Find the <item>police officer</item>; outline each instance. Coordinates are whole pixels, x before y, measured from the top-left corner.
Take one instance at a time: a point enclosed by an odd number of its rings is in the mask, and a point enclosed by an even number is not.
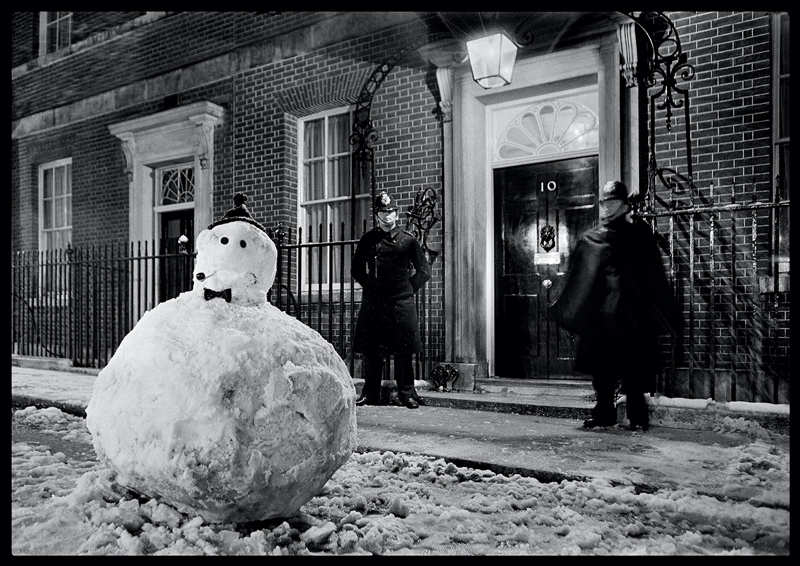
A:
[[[623,390],[627,397],[627,413],[631,430],[648,430],[649,416],[644,392],[652,387],[651,380],[659,368],[658,336],[680,330],[680,316],[673,301],[656,238],[648,225],[643,220],[632,216],[627,186],[619,181],[609,181],[603,188],[600,201],[601,223],[581,236],[570,259],[571,267],[562,293],[550,310],[561,326],[579,336],[574,367],[579,371],[590,374],[596,394],[596,405],[592,411],[592,417],[583,423],[586,428],[613,426],[618,421],[614,401],[617,381],[621,381]]]
[[[394,354],[394,368],[399,400],[407,408],[418,408],[420,399],[415,389],[412,354],[422,352],[414,295],[431,278],[431,270],[419,242],[408,232],[400,229],[397,223],[397,209],[387,192],[381,192],[376,198],[373,209],[378,226],[363,235],[357,246],[351,271],[353,278],[363,287],[363,299],[355,328],[354,351],[365,355],[365,381],[361,396],[356,401],[357,405],[377,405],[379,401],[384,359]]]

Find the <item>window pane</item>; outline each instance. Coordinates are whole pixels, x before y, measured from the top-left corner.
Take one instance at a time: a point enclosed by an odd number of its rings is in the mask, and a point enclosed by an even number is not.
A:
[[[57,49],[57,45],[56,28],[54,27],[49,27],[47,30],[47,39],[46,52],[51,53]]]
[[[789,56],[790,52],[789,17],[789,14],[781,14],[780,31],[780,73],[783,74],[789,73],[790,65],[790,60]]]
[[[319,236],[320,232],[327,223],[327,204],[318,204],[304,207],[306,211],[306,241],[320,241]],[[308,238],[312,238],[312,240],[308,240]]]
[[[788,137],[790,134],[789,128],[790,122],[790,116],[789,112],[790,108],[789,85],[789,77],[780,80],[780,114],[779,133],[780,137]]]
[[[43,197],[46,199],[53,197],[53,169],[45,169],[43,172]]]
[[[58,48],[62,48],[68,46],[70,43],[70,18],[68,17],[59,22],[58,43]]]
[[[339,240],[342,229],[342,224],[344,222],[345,232],[349,231],[350,223],[350,213],[351,205],[350,200],[333,203],[331,206],[331,221],[334,227],[334,233],[335,239]]]
[[[314,161],[316,162],[306,163],[304,167],[304,186],[303,201],[306,202],[325,198],[323,175],[324,171],[324,162],[320,161]]]
[[[65,208],[65,226],[72,226],[71,203],[72,203],[71,194],[69,194],[64,198]]]
[[[322,119],[310,121],[305,123],[304,136],[304,159],[308,159],[323,156],[324,152],[323,133],[324,124]]]
[[[346,156],[333,158],[330,163],[330,175],[329,184],[331,197],[349,196],[351,191],[350,180],[350,154],[344,155]]]
[[[779,235],[778,251],[781,261],[789,261],[789,224],[790,216],[788,207],[783,207],[778,209]],[[790,190],[790,152],[789,143],[780,147],[781,152],[780,165],[780,177],[781,181],[780,186],[781,191],[780,198],[783,202],[789,198]]]
[[[54,227],[53,218],[53,199],[45,199],[43,202],[43,229],[50,229]]]
[[[57,228],[61,228],[65,226],[65,216],[64,203],[65,199],[61,198],[53,200],[54,218],[53,223],[53,227]]]
[[[64,167],[58,167],[54,169],[54,196],[61,196],[64,194],[65,186],[64,177],[65,171]]]
[[[349,152],[350,148],[349,140],[350,132],[350,113],[329,117],[329,154],[332,155]]]

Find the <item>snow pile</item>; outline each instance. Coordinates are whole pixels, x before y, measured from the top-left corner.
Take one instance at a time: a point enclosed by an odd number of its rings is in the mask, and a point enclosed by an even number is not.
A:
[[[332,346],[315,331],[266,302],[265,294],[275,274],[275,247],[263,231],[244,221],[225,223],[199,234],[195,288],[148,311],[121,343],[115,355],[97,377],[87,411],[87,422],[99,459],[118,472],[117,482],[147,497],[157,497],[185,512],[198,512],[207,522],[250,521],[290,515],[308,501],[349,457],[356,446],[355,388],[345,365]],[[206,295],[231,290],[231,300]]]
[[[767,414],[790,415],[790,405],[758,402],[731,401],[727,402],[714,400],[710,398],[704,399],[670,398],[657,393],[652,396],[646,396],[647,403],[654,407],[693,409],[699,410],[718,411],[725,413],[737,413],[746,415],[753,414]],[[626,398],[623,394],[620,398],[620,402],[625,402]]]
[[[356,453],[295,516],[259,523],[211,523],[155,499],[140,498],[119,485],[117,473],[98,464],[67,462],[64,456],[24,444],[12,445],[12,552],[16,554],[221,555],[400,554],[477,555],[533,554],[540,555],[676,555],[695,554],[740,555],[789,553],[790,522],[788,508],[755,506],[747,502],[709,497],[688,489],[663,489],[653,493],[639,493],[634,486],[615,486],[604,480],[541,483],[535,479],[468,468],[425,456],[387,452]],[[788,485],[789,457],[774,446],[760,440],[732,450],[729,471],[731,484],[748,477],[765,483],[783,481]],[[63,415],[65,422],[76,418]]]
[[[82,419],[72,419],[66,420],[63,413],[60,409],[53,407],[38,409],[34,406],[30,406],[15,412],[15,418],[27,425],[42,429],[44,433],[60,436],[62,440],[92,443],[92,438]]]

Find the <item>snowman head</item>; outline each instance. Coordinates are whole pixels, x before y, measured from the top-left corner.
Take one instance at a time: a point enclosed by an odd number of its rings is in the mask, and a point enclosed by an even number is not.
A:
[[[236,304],[254,305],[263,304],[275,278],[277,259],[277,249],[261,225],[252,219],[244,206],[245,195],[239,193],[233,198],[237,206],[228,212],[224,218],[212,224],[200,233],[196,241],[197,257],[194,272],[194,292],[200,293],[208,300],[224,299]]]

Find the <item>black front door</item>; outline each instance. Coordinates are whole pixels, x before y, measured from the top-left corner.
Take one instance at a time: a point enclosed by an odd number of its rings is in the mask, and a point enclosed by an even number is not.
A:
[[[159,296],[160,302],[176,297],[181,293],[192,288],[193,259],[192,254],[194,247],[193,237],[194,231],[193,225],[194,209],[181,210],[161,213],[161,227],[159,273]]]
[[[499,377],[516,378],[590,378],[573,370],[574,338],[557,326],[549,313],[548,305],[557,296],[567,271],[569,256],[579,236],[595,224],[597,216],[598,157],[593,156],[495,170],[494,175],[495,207],[495,264],[496,268],[495,317],[496,372]]]

